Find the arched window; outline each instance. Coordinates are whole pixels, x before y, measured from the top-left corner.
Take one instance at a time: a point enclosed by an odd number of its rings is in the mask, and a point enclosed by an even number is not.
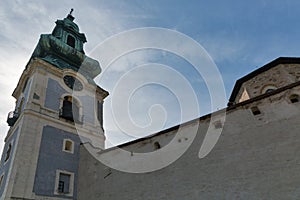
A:
[[[276,89],[267,89],[265,93],[269,93],[275,90]]]
[[[292,94],[289,98],[291,103],[296,103],[300,101],[300,99],[299,95],[295,94]]]
[[[67,40],[67,44],[72,47],[75,48],[75,38],[73,36],[69,35],[68,34]]]
[[[277,89],[278,88],[272,85],[268,85],[266,86],[262,89],[262,94],[269,93]]]
[[[80,109],[79,103],[74,99],[73,100],[72,96],[65,96],[63,100],[62,109],[61,107],[60,116],[61,117],[68,120],[77,122],[81,122],[79,109]]]

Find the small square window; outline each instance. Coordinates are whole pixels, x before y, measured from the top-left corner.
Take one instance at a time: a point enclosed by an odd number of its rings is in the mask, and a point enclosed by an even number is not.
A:
[[[71,153],[74,153],[74,142],[72,140],[68,139],[64,139],[63,144],[63,151]]]
[[[255,106],[251,108],[251,112],[252,110],[253,115],[257,115],[261,114],[261,112],[257,106]]]
[[[73,147],[72,148],[73,144],[71,141],[66,141],[65,144],[65,150],[68,151],[72,151]]]

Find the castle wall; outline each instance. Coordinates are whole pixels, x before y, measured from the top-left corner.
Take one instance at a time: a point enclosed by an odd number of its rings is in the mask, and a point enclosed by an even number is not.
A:
[[[212,151],[205,157],[200,159],[198,154],[208,127],[210,118],[200,118],[200,125],[195,139],[190,147],[180,158],[170,165],[162,169],[150,173],[135,174],[117,171],[99,162],[96,158],[120,157],[120,153],[114,148],[99,153],[92,156],[87,150],[90,146],[81,146],[80,155],[78,190],[78,200],[99,200],[97,199],[114,200],[118,199],[127,200],[146,200],[161,199],[184,200],[215,199],[300,199],[300,146],[299,148],[300,138],[299,132],[300,128],[300,102],[291,103],[288,98],[291,93],[300,93],[300,85],[282,92],[254,101],[238,105],[232,109],[228,110],[222,134]],[[169,132],[123,145],[122,148],[132,151],[131,156],[136,156],[136,152],[153,151],[155,142],[159,142],[163,146],[175,136],[176,130],[172,128]],[[190,138],[197,120],[181,126],[184,138],[177,141],[179,149],[182,143],[188,142]],[[250,109],[255,106],[260,110],[261,114],[254,115]],[[119,163],[129,162],[120,158]]]
[[[273,88],[278,88],[291,84],[295,82],[300,81],[300,65],[298,64],[281,64],[277,66],[264,72],[259,74],[253,78],[243,83],[241,88],[236,98],[235,102],[240,102],[246,100],[244,96],[246,90],[248,96],[250,97],[248,98],[252,98],[260,95],[266,92],[265,90]]]

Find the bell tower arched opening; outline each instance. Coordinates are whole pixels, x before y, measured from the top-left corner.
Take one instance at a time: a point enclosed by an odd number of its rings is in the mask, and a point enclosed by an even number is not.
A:
[[[65,96],[63,99],[62,106],[60,110],[60,117],[73,122],[82,122],[82,118],[80,114],[80,105],[79,101],[74,98],[71,96]]]
[[[75,48],[75,41],[76,41],[74,37],[70,35],[68,35],[67,40],[67,44],[72,47]]]

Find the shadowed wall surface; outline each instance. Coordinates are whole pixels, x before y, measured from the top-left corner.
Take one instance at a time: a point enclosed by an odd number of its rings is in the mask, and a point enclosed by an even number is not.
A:
[[[300,137],[299,133],[300,127],[300,102],[292,103],[287,100],[288,90],[278,94],[272,95],[259,100],[247,103],[237,107],[227,112],[226,121],[222,134],[213,150],[204,159],[199,159],[198,154],[209,123],[209,118],[200,120],[200,125],[195,140],[189,149],[176,161],[167,167],[157,171],[143,174],[133,174],[117,171],[104,165],[91,156],[85,147],[81,146],[80,155],[78,191],[78,199],[133,200],[131,199],[142,200],[164,199],[183,200],[216,199],[300,199],[300,185]],[[177,130],[170,130],[170,132],[123,145],[122,148],[136,152],[154,151],[154,142],[165,143],[173,138]],[[184,132],[189,139],[189,131],[194,122],[182,126]],[[251,106],[257,106],[262,113],[258,115],[252,115]],[[109,156],[118,156],[112,148],[101,153]],[[292,89],[294,91],[299,91],[299,86]]]

